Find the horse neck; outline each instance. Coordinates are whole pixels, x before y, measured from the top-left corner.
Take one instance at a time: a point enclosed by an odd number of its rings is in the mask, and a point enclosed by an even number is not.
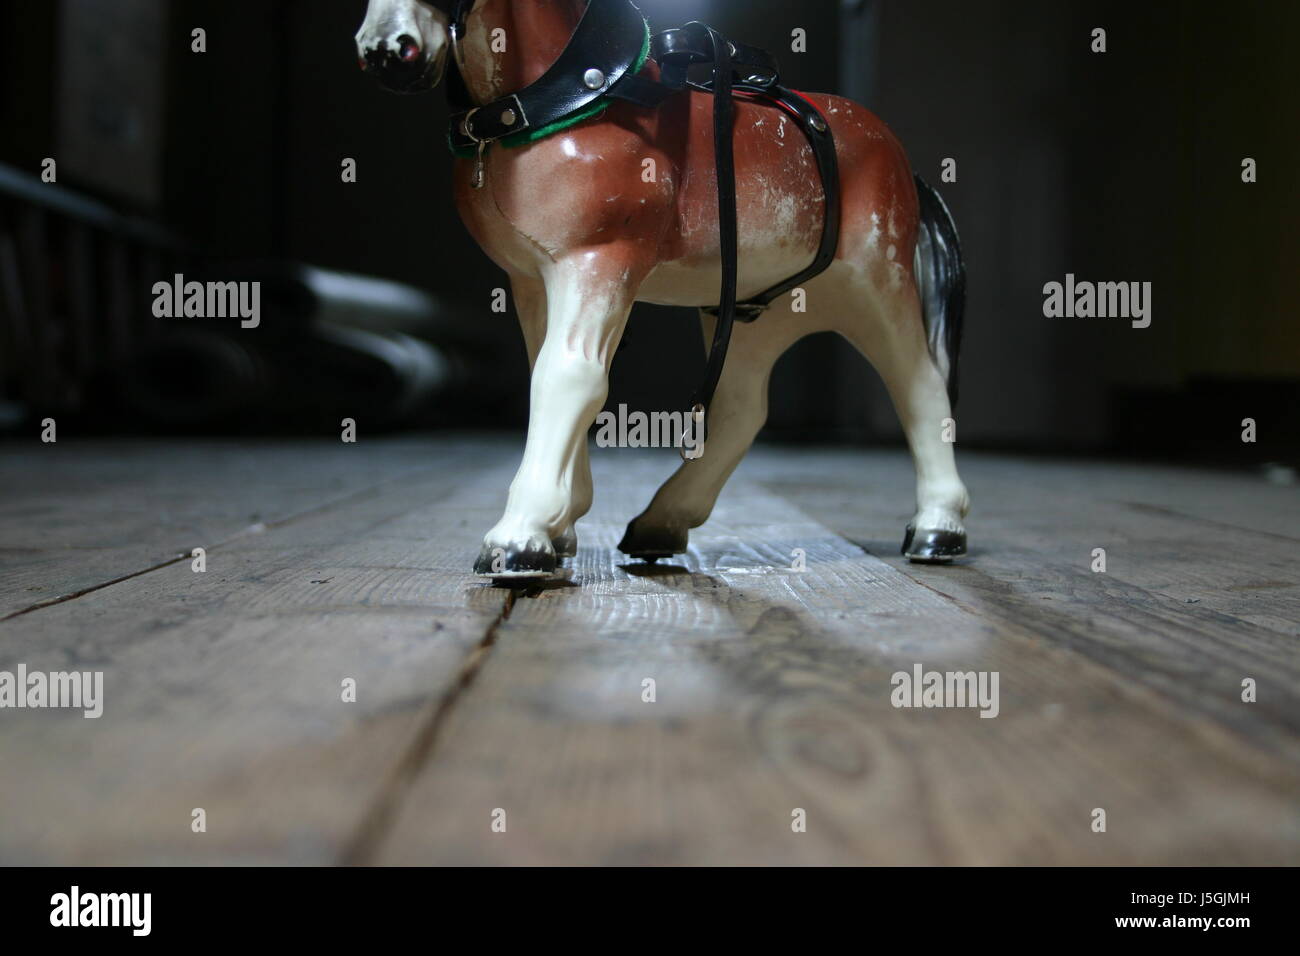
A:
[[[519,90],[538,79],[557,58],[569,41],[587,5],[587,0],[477,0],[466,21],[461,53],[462,71],[470,96],[479,105]],[[497,29],[503,29],[506,46],[505,52],[492,52],[493,34]]]

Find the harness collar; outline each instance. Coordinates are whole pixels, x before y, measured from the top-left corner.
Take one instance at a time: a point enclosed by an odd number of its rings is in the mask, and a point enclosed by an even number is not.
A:
[[[637,73],[649,55],[650,41],[649,26],[639,10],[628,0],[590,0],[570,40],[555,62],[534,82],[516,92],[479,106],[472,104],[457,55],[453,55],[454,75],[448,77],[448,95],[452,110],[448,134],[450,147],[459,155],[470,155],[497,141],[506,147],[523,145],[593,115],[610,105],[608,95],[627,75]],[[453,46],[457,53],[464,37],[465,21],[474,0],[457,0],[450,26]]]

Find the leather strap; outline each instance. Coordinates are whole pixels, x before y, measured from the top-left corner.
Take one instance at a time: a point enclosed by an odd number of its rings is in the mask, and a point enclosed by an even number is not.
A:
[[[659,64],[663,84],[693,88],[714,95],[714,134],[719,202],[719,231],[722,272],[722,288],[718,306],[701,310],[718,317],[704,376],[691,404],[692,414],[703,414],[707,439],[707,413],[723,370],[734,321],[753,322],[775,299],[825,270],[832,262],[838,247],[841,222],[840,186],[833,134],[817,108],[801,94],[780,85],[776,62],[764,50],[724,41],[714,30],[696,21],[678,30],[669,30],[654,37],[651,53]],[[789,112],[804,130],[814,153],[824,193],[823,231],[815,258],[805,269],[743,302],[736,303],[737,263],[735,175],[731,139],[732,122],[731,99],[733,93],[765,100]],[[712,82],[702,83],[690,80],[688,70],[693,63],[713,62]],[[720,108],[724,100],[728,105],[724,116]]]
[[[739,304],[736,318],[740,321],[753,321],[774,300],[824,271],[833,261],[838,247],[841,222],[840,181],[833,135],[819,110],[801,94],[779,85],[759,87],[748,84],[738,84],[735,88],[737,93],[754,95],[770,101],[791,113],[802,128],[812,147],[824,193],[824,221],[819,247],[811,263],[798,273]]]
[[[713,46],[710,28],[695,20],[682,28],[665,30],[652,39],[651,56],[661,66],[662,82],[676,89],[684,88],[688,83],[687,69],[692,64],[713,62]],[[734,69],[733,84],[771,85],[778,80],[777,63],[770,54],[758,48],[730,41],[727,46]]]
[[[709,408],[723,369],[736,312],[737,278],[737,221],[733,140],[734,108],[731,93],[733,79],[730,44],[711,28],[697,22],[686,25],[706,30],[710,42],[713,65],[712,91],[714,95],[713,131],[717,186],[721,267],[721,285],[715,329],[703,379],[691,403],[691,411],[703,425],[702,439],[707,443]]]

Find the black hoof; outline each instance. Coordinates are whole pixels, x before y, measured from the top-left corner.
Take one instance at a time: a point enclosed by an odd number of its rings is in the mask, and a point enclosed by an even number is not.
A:
[[[901,550],[903,555],[913,562],[934,563],[947,563],[956,558],[965,556],[967,552],[967,538],[965,533],[946,530],[924,530],[918,535],[915,528],[910,525],[906,528],[905,538]]]
[[[574,557],[577,553],[577,538],[576,533],[568,532],[552,539],[551,543],[557,558],[563,558]]]
[[[484,546],[474,566],[474,573],[495,578],[524,577],[545,577],[555,572],[558,562],[556,555],[551,551],[535,548],[504,548]]]
[[[660,558],[665,558],[686,552],[688,547],[689,533],[685,530],[678,531],[662,528],[638,528],[638,524],[635,520],[629,524],[618,548],[622,553],[652,562]]]

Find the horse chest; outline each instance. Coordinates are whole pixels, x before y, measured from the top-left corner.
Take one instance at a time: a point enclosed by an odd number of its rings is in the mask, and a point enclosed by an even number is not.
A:
[[[675,213],[674,176],[645,175],[643,158],[658,159],[653,168],[668,167],[667,160],[629,132],[601,124],[594,124],[556,135],[521,149],[496,148],[487,154],[485,187],[475,190],[468,184],[472,161],[458,162],[455,178],[456,203],[467,228],[491,258],[508,271],[537,275],[550,262],[574,253],[614,243],[641,245],[647,256],[655,256]]]
[[[520,149],[495,148],[487,153],[485,188],[473,189],[469,184],[472,160],[457,163],[455,187],[458,210],[469,231],[495,263],[510,273],[540,276],[550,263],[568,255],[613,244],[635,245],[646,258],[648,277],[639,297],[644,301],[690,306],[716,303],[720,275],[717,197],[704,116],[693,118],[699,127],[680,141],[660,142],[662,130],[632,132],[616,124],[591,124]],[[742,291],[756,292],[808,263],[820,231],[822,196],[806,149],[797,141],[783,147],[777,128],[763,129],[760,121],[738,138],[737,151],[745,174],[738,185]]]

